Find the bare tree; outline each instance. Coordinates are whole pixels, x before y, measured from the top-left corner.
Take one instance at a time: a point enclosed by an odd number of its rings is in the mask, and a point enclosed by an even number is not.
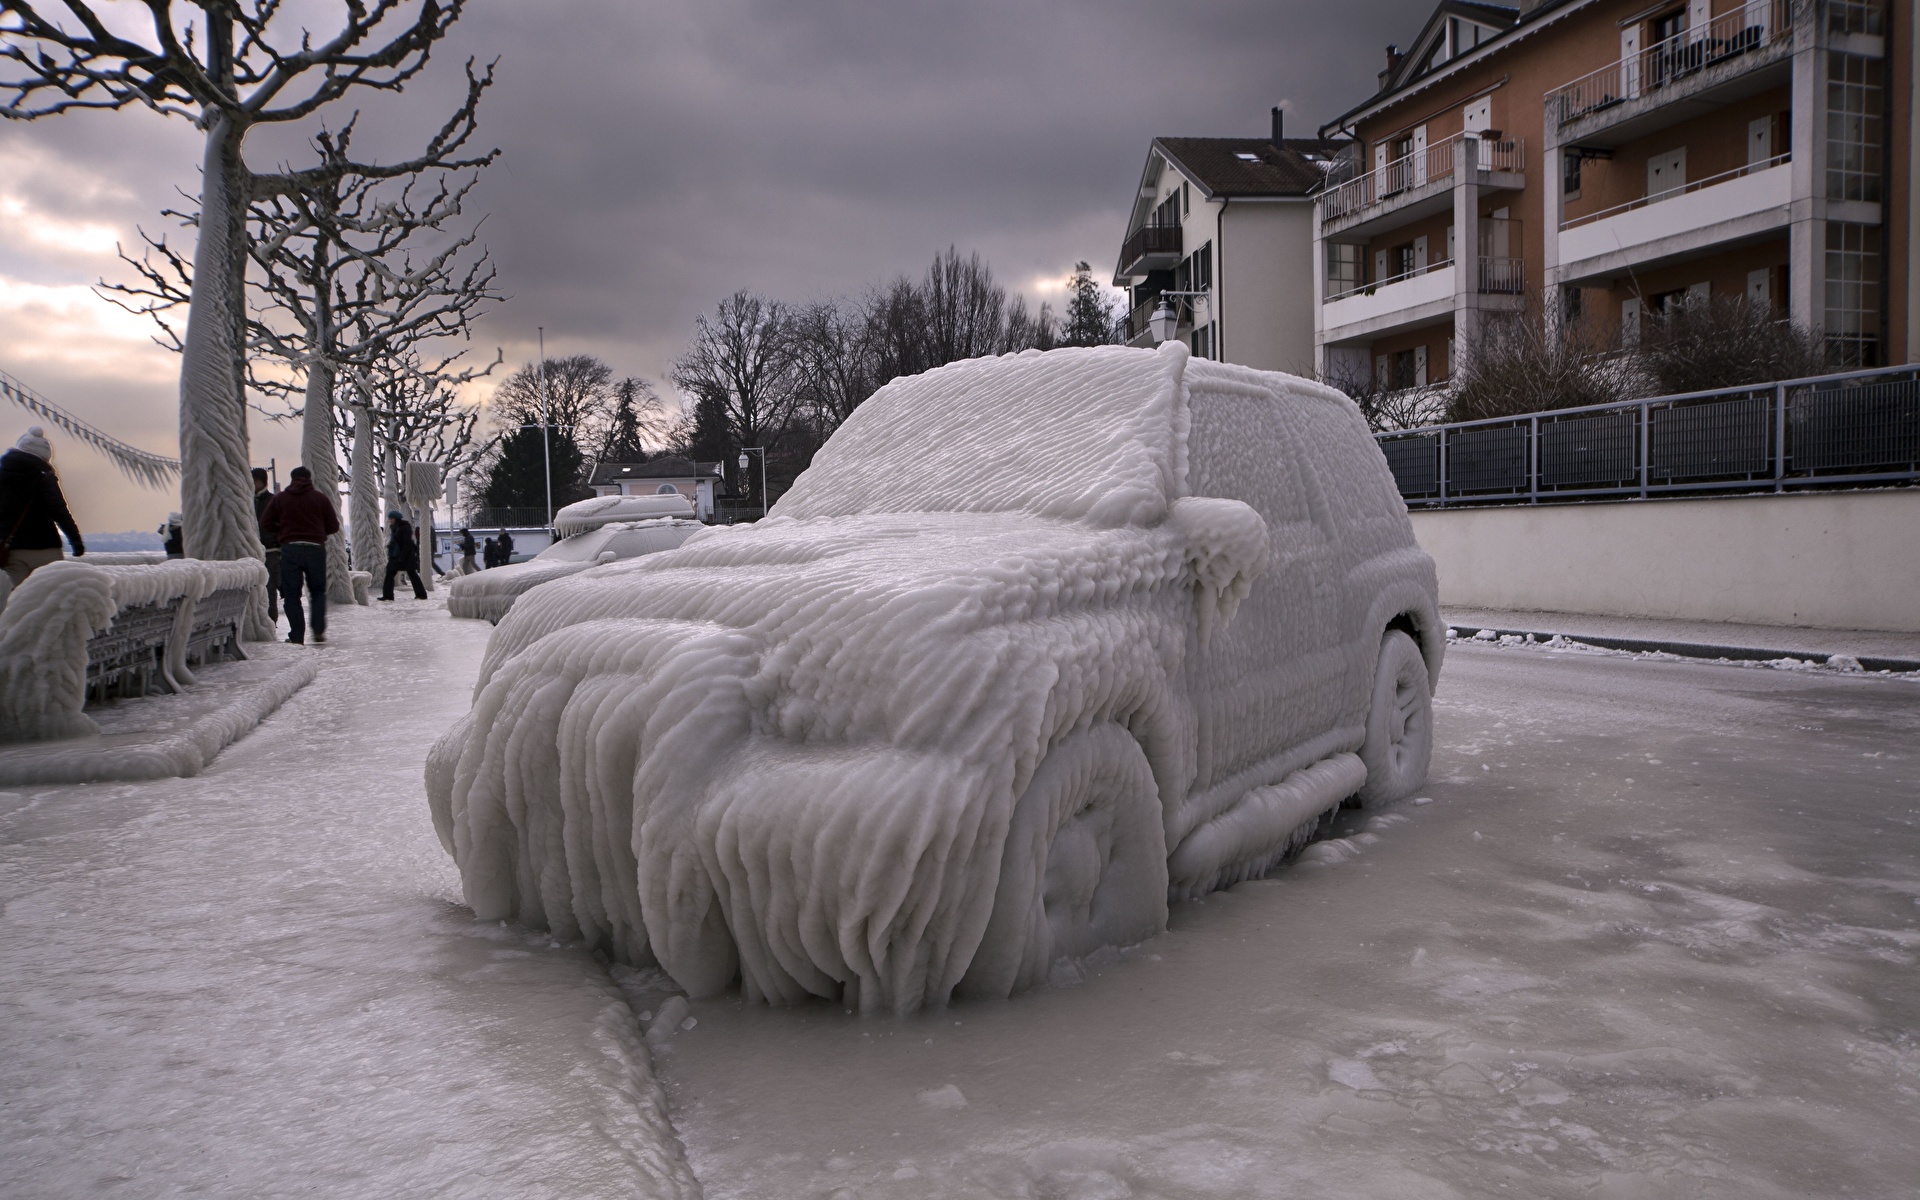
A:
[[[549,423],[583,445],[597,443],[604,434],[611,413],[615,389],[613,367],[594,355],[581,354],[524,364],[497,387],[488,405],[497,429]]]
[[[1818,375],[1829,369],[1822,338],[1782,317],[1767,303],[1757,303],[1744,296],[1722,296],[1683,300],[1648,318],[1641,332],[1634,357],[1657,393],[1672,394]]]
[[[1634,359],[1617,351],[1615,332],[1596,321],[1544,320],[1537,310],[1482,323],[1480,335],[1455,364],[1446,419],[1462,421],[1611,403],[1647,394],[1645,378]]]
[[[274,0],[144,0],[137,22],[87,0],[61,0],[58,13],[47,0],[6,0],[0,7],[0,60],[11,65],[0,79],[0,114],[25,121],[78,109],[118,109],[136,105],[193,121],[204,133],[200,216],[188,321],[182,343],[180,422],[186,553],[205,560],[256,557],[261,553],[251,502],[242,365],[246,245],[245,213],[251,198],[283,187],[282,177],[250,171],[243,154],[243,140],[254,125],[304,120],[358,87],[397,92],[426,66],[431,49],[461,13],[465,0],[346,0],[338,31],[317,40]]]
[[[711,320],[705,316],[697,318],[693,342],[673,365],[671,377],[676,387],[718,416],[737,446],[770,449],[777,442],[795,416],[800,394],[790,311],[780,303],[742,291],[720,302]]]
[[[638,377],[627,377],[614,387],[605,432],[598,448],[598,460],[605,462],[640,462],[645,460],[648,444],[658,445],[670,434],[673,422],[663,402],[649,382]]]

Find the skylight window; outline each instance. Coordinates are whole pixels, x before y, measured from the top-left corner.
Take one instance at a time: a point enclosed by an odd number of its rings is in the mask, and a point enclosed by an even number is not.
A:
[[[1251,152],[1236,152],[1235,157],[1242,161],[1251,163],[1260,161],[1259,156]]]

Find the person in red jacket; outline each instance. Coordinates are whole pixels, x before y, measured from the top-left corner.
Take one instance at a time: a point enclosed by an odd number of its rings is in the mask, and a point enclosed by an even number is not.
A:
[[[277,540],[281,551],[280,595],[289,621],[289,643],[304,644],[305,622],[301,601],[301,584],[305,581],[311,604],[314,641],[325,643],[326,539],[340,530],[339,519],[330,501],[312,487],[310,469],[302,465],[292,469],[288,486],[272,497],[259,516],[262,537]]]

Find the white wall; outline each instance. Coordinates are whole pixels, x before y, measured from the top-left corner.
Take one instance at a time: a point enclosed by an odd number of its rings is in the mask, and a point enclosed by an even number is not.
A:
[[[1226,207],[1216,239],[1216,294],[1220,295],[1224,361],[1264,369],[1307,374],[1314,366],[1313,205],[1305,200],[1235,200]]]
[[[1920,632],[1920,488],[1876,491],[1416,511],[1411,515],[1419,542],[1437,561],[1443,605]]]

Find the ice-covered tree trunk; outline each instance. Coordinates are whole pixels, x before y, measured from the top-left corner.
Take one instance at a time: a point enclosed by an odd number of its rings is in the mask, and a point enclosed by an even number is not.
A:
[[[340,507],[338,458],[335,450],[334,371],[322,348],[317,348],[308,365],[302,429],[302,462],[311,470],[313,485],[339,513]],[[328,539],[326,546],[327,593],[330,604],[348,604],[353,602],[345,533],[337,533]]]
[[[203,165],[203,195],[189,317],[183,344],[179,415],[184,546],[187,557],[209,560],[264,558],[253,508],[244,394],[238,388],[243,351],[239,338],[244,282],[244,216],[247,199],[247,174],[240,155],[241,132],[226,117],[216,117],[208,127]],[[275,631],[267,619],[264,589],[250,602],[245,635],[252,640],[272,640]]]
[[[352,552],[355,568],[377,574],[383,569],[384,557],[379,493],[373,457],[372,415],[364,402],[354,406],[354,433],[351,458]]]

